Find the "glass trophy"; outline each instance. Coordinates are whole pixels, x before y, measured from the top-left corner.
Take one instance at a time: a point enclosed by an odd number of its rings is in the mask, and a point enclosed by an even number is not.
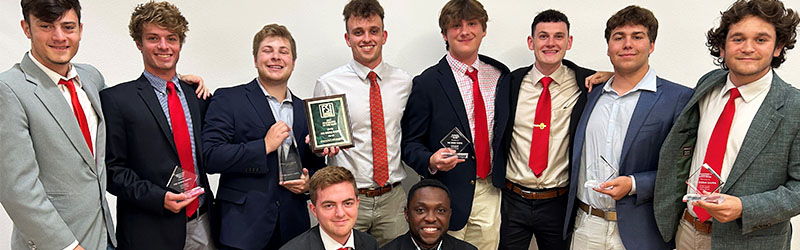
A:
[[[718,195],[725,182],[722,180],[721,176],[706,163],[704,163],[701,167],[694,171],[685,182],[690,189],[694,190],[695,194],[687,194],[682,197],[683,202],[692,202],[700,200],[717,204],[723,202],[724,200],[723,196]],[[715,188],[709,192],[701,191],[699,187],[706,185],[714,185],[717,184]],[[710,177],[710,181],[701,181],[700,177]],[[697,186],[691,184],[691,180],[697,178]],[[703,173],[701,169],[706,169],[709,173]]]
[[[181,167],[176,165],[174,168],[166,186],[168,190],[177,193],[184,193],[191,197],[197,196],[205,192],[204,188],[197,186],[197,177],[195,174],[183,171]],[[188,185],[191,189],[187,190]]]
[[[443,147],[453,149],[457,154],[446,153],[442,154],[445,158],[455,155],[460,159],[465,159],[468,157],[468,153],[462,152],[469,146],[470,142],[458,128],[453,128],[445,137],[440,140],[440,143]]]
[[[281,182],[295,180],[300,179],[302,175],[302,165],[297,147],[295,145],[297,144],[294,138],[294,136],[290,135],[292,144],[282,143],[278,149],[279,175],[279,181]]]
[[[584,182],[584,187],[589,189],[600,188],[601,183],[607,182],[614,178],[617,174],[617,170],[601,155],[599,158],[601,160],[599,164],[594,164],[588,167],[587,171],[592,171],[593,177],[597,177],[608,176],[603,179],[589,179],[589,176],[587,174],[587,179],[585,183]],[[614,187],[611,186],[604,189],[611,189]]]

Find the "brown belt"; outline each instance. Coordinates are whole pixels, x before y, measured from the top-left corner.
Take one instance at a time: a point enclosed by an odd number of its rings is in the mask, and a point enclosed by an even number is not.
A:
[[[579,204],[580,209],[592,215],[603,218],[604,219],[610,221],[616,221],[617,219],[617,212],[605,211],[595,208],[592,207],[579,200],[577,200]]]
[[[366,196],[369,197],[379,196],[384,194],[390,191],[395,187],[401,184],[401,182],[397,182],[392,184],[381,187],[373,188],[362,188],[358,189],[358,193]]]
[[[568,187],[556,188],[544,191],[531,191],[525,190],[520,187],[516,184],[506,180],[505,184],[506,188],[517,194],[518,194],[524,198],[529,199],[549,199],[557,197],[564,195],[568,191]]]
[[[707,234],[711,234],[712,230],[712,221],[710,220],[706,220],[706,222],[701,222],[696,218],[689,213],[686,209],[682,218],[691,224],[692,224],[695,229],[700,232],[702,232]]]

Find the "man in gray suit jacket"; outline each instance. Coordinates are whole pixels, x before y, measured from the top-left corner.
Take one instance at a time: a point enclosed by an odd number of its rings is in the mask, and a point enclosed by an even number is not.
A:
[[[700,79],[694,93],[666,139],[661,151],[654,198],[656,222],[665,241],[675,237],[677,249],[789,249],[791,238],[790,218],[800,213],[800,105],[800,92],[782,80],[772,69],[779,67],[784,60],[786,51],[794,47],[797,27],[800,17],[791,9],[787,10],[779,0],[739,0],[722,14],[720,27],[708,31],[708,47],[722,68],[708,73]],[[718,189],[721,184],[720,194],[712,194],[724,198],[718,203],[701,201],[682,203],[682,195]],[[722,177],[716,179],[710,170],[698,170],[705,163]]]
[[[3,173],[0,177],[0,201],[14,223],[11,244],[12,249],[105,249],[114,245],[114,229],[105,196],[106,187],[105,154],[105,126],[97,90],[105,87],[102,75],[91,65],[69,63],[78,50],[82,27],[80,20],[80,5],[77,0],[63,1],[21,0],[24,18],[21,22],[22,29],[31,42],[31,50],[23,56],[22,61],[0,75],[0,129],[0,158]]]

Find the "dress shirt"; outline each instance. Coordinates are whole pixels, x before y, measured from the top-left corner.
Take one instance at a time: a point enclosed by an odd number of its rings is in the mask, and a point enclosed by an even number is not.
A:
[[[428,249],[420,247],[416,241],[413,237],[410,237],[413,243],[416,248],[416,250],[441,250],[442,248],[443,240],[440,239],[439,242],[436,247],[430,248]]]
[[[623,145],[630,122],[642,91],[657,92],[657,79],[655,70],[651,67],[643,78],[637,83],[635,87],[626,93],[618,93],[611,87],[614,77],[608,80],[599,99],[590,114],[586,127],[586,131],[579,169],[578,192],[578,198],[586,204],[608,211],[615,211],[615,201],[611,196],[597,192],[582,185],[588,180],[595,180],[602,182],[618,177],[619,164]],[[600,156],[606,159],[614,170],[609,169],[604,163]],[[632,189],[635,189],[635,180],[632,180]]]
[[[351,230],[350,234],[347,241],[344,245],[341,244],[335,240],[325,232],[321,226],[319,227],[321,239],[325,250],[337,250],[343,247],[349,247],[349,249],[355,250],[354,237],[355,233]]]
[[[287,124],[289,128],[293,127],[294,116],[293,112],[292,97],[291,92],[287,86],[284,99],[280,101],[274,96],[270,95],[266,90],[261,83],[259,78],[258,82],[261,89],[267,100],[274,118],[276,121],[282,121]],[[292,145],[294,140],[293,133],[290,132],[288,137],[283,141],[282,146],[287,148]]]
[[[338,165],[350,170],[354,175],[358,188],[379,187],[373,180],[372,135],[370,113],[370,81],[366,75],[373,70],[377,75],[377,82],[380,87],[383,109],[386,140],[387,159],[389,174],[388,183],[396,183],[405,178],[406,174],[401,161],[401,121],[412,86],[412,77],[407,72],[383,62],[382,62],[372,70],[352,59],[348,64],[339,67],[323,75],[317,80],[314,92],[314,97],[342,94],[346,95],[350,118],[352,135],[355,146],[346,151],[342,150],[336,156],[328,158],[328,165]]]
[[[720,175],[723,181],[727,179],[750,126],[757,112],[770,89],[774,73],[771,71],[763,77],[753,82],[737,87],[742,97],[735,99],[735,113],[731,125],[722,164]],[[712,132],[729,98],[730,90],[735,87],[731,81],[729,75],[726,84],[716,87],[700,100],[698,104],[700,119],[697,134],[697,140],[692,160],[690,174],[694,173],[703,163]],[[697,186],[699,173],[690,180],[691,185]],[[688,211],[695,216],[691,203],[687,203]],[[695,194],[694,190],[687,188],[687,194]]]
[[[569,167],[568,151],[570,139],[569,128],[572,110],[577,102],[580,92],[576,82],[574,71],[562,64],[557,70],[550,75],[553,81],[549,88],[551,95],[551,111],[548,159],[548,166],[539,178],[535,176],[529,165],[529,160],[532,140],[533,126],[538,101],[543,89],[540,79],[546,76],[539,71],[536,67],[532,67],[522,80],[516,105],[516,110],[506,171],[506,178],[515,183],[533,189],[540,189],[564,187],[569,184]]]
[[[465,109],[469,123],[471,136],[474,139],[470,142],[474,148],[475,129],[474,112],[473,87],[473,83],[470,77],[466,75],[467,69],[478,69],[478,75],[480,90],[483,99],[486,112],[488,133],[489,135],[490,163],[494,153],[491,144],[493,140],[494,133],[495,99],[498,81],[501,74],[500,70],[484,62],[477,60],[471,65],[464,64],[456,59],[448,52],[445,57],[452,71],[463,101],[465,106]]]

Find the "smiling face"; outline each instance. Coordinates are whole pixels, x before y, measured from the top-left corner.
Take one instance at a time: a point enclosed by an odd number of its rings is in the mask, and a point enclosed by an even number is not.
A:
[[[289,41],[286,38],[274,36],[267,36],[259,44],[258,50],[255,56],[255,66],[258,71],[260,81],[265,84],[286,84],[293,70],[294,62],[291,45]]]
[[[471,20],[463,20],[448,27],[443,37],[447,42],[449,46],[449,51],[453,57],[465,64],[472,64],[478,57],[478,52],[482,39],[486,35],[486,31],[478,19]]]
[[[649,56],[654,50],[654,41],[650,41],[647,32],[647,28],[642,25],[626,25],[612,29],[608,44],[608,49],[607,53],[614,67],[615,73],[620,73],[627,74],[645,71],[648,69],[648,64]]]
[[[151,73],[163,79],[168,80],[172,78],[176,72],[176,65],[179,59],[182,46],[179,35],[155,24],[149,23],[143,26],[141,42],[137,42],[137,47],[141,52],[146,70]]]
[[[442,238],[448,229],[451,212],[450,205],[450,201],[445,190],[437,187],[428,186],[419,188],[415,191],[405,212],[406,218],[409,224],[409,230],[412,236],[421,247],[428,248],[434,247]]]
[[[347,44],[351,49],[354,59],[361,64],[373,69],[382,61],[382,46],[385,44],[388,33],[383,29],[383,24],[380,16],[374,14],[367,18],[352,16],[348,18],[346,23],[347,31],[345,38]]]
[[[752,82],[762,77],[770,71],[772,58],[779,56],[782,47],[775,44],[776,34],[775,27],[770,23],[761,18],[753,16],[748,16],[734,24],[730,25],[726,39],[724,48],[720,48],[720,56],[724,58],[724,62],[730,70],[731,81],[738,86]]]
[[[79,20],[75,11],[70,9],[52,23],[43,21],[35,16],[29,15],[30,25],[24,20],[20,23],[25,34],[31,41],[31,53],[36,60],[46,67],[62,75],[66,75],[69,68],[69,62],[74,57],[78,50],[82,32],[82,25]]]
[[[535,60],[535,65],[539,71],[549,75],[558,67],[565,56],[567,50],[571,49],[572,41],[572,37],[569,36],[566,23],[562,22],[541,22],[535,25],[534,34],[528,37],[528,48],[534,52]]]
[[[313,215],[318,219],[320,227],[324,231],[339,243],[344,244],[349,237],[357,218],[358,212],[359,200],[355,193],[352,183],[346,181],[331,185],[316,191],[316,202],[308,205]]]

